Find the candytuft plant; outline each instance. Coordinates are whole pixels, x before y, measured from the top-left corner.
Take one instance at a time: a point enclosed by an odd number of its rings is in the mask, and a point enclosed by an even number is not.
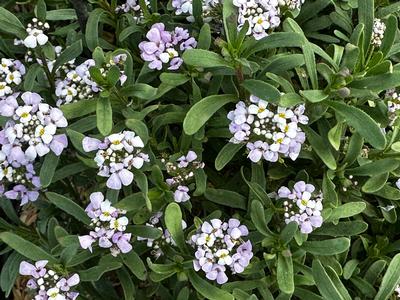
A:
[[[400,297],[400,222],[397,216],[400,198],[400,41],[398,22],[400,3],[388,0],[137,0],[34,0],[24,1],[5,0],[0,3],[0,286],[4,299],[66,300],[171,299],[245,300],[249,299],[306,300],[396,299]]]

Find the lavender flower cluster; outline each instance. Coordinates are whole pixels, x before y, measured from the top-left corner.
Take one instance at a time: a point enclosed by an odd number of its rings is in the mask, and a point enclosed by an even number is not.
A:
[[[20,85],[22,81],[23,76],[26,72],[25,66],[18,60],[2,58],[0,66],[0,99],[15,92],[16,92],[16,87]]]
[[[21,205],[25,204],[29,201],[36,201],[39,195],[38,191],[40,187],[40,180],[35,174],[33,163],[37,157],[41,157],[52,151],[55,155],[59,156],[68,145],[68,141],[65,134],[57,134],[57,129],[62,128],[67,126],[67,122],[61,110],[52,107],[47,104],[42,102],[41,96],[35,93],[27,92],[20,94],[14,94],[0,101],[0,115],[11,118],[6,123],[4,129],[0,131],[0,180],[2,180],[1,191],[8,199],[21,199]]]
[[[187,15],[187,19],[190,23],[195,21],[193,14],[193,0],[172,0],[172,6],[174,9],[176,15]],[[216,11],[218,7],[222,5],[223,0],[202,0],[202,5],[203,21],[208,22],[214,19],[214,15],[217,15]]]
[[[64,79],[56,81],[56,88],[55,93],[58,98],[57,101],[57,106],[75,102],[82,100],[87,100],[92,98],[99,93],[102,89],[92,78],[89,71],[90,68],[95,66],[95,62],[93,59],[89,59],[77,66],[68,70]],[[112,58],[104,67],[100,68],[100,71],[104,78],[112,66],[122,66],[126,60],[126,55],[120,54]],[[122,69],[120,67],[120,76],[119,81],[122,87],[127,78]]]
[[[305,108],[304,105],[299,105],[293,109],[277,106],[254,96],[250,96],[251,105],[247,105],[242,101],[236,104],[236,109],[229,112],[227,117],[231,122],[229,126],[229,130],[233,135],[230,142],[235,144],[246,143],[249,151],[248,158],[254,162],[259,162],[263,157],[266,161],[277,162],[280,156],[289,157],[293,160],[296,160],[301,150],[301,147],[305,140],[305,135],[298,124],[308,124],[308,117],[304,115]]]
[[[188,183],[193,179],[195,170],[200,168],[204,168],[204,163],[197,160],[197,154],[193,151],[189,150],[187,154],[182,156],[178,158],[176,162],[169,162],[165,163],[167,172],[172,177],[165,180],[170,187],[175,189],[174,196],[174,200],[178,203],[185,202],[190,199]],[[162,161],[165,162],[164,158]]]
[[[124,233],[129,222],[127,217],[125,217],[126,211],[120,210],[112,206],[110,201],[106,199],[101,192],[95,192],[90,195],[90,202],[85,210],[87,214],[91,219],[90,227],[94,228],[94,231],[90,231],[89,235],[79,236],[79,241],[82,248],[87,249],[92,253],[92,244],[98,241],[98,247],[110,249],[111,255],[116,256],[120,253],[127,253],[132,250],[132,246],[130,243],[131,237],[131,233]]]
[[[140,5],[139,1],[135,0],[126,0],[126,3],[120,5],[116,7],[115,11],[117,12],[115,13],[129,13],[133,14],[133,19],[138,23],[142,22],[143,20],[143,12],[140,6]],[[150,6],[150,2],[149,0],[145,0],[144,2],[146,6]]]
[[[98,176],[107,177],[107,187],[117,190],[121,189],[122,185],[127,186],[131,184],[134,176],[131,171],[132,167],[139,169],[143,166],[144,162],[149,162],[149,156],[146,154],[141,152],[144,144],[141,138],[132,131],[123,131],[123,132],[112,134],[101,141],[95,138],[85,137],[82,143],[85,152],[97,151],[94,160],[99,168]]]
[[[208,222],[204,222],[198,232],[191,237],[191,245],[196,248],[195,257],[193,264],[196,271],[202,270],[206,273],[206,277],[210,280],[215,280],[219,285],[227,282],[228,278],[225,272],[229,270],[234,274],[243,272],[245,268],[249,265],[250,261],[253,256],[251,241],[245,241],[241,238],[248,235],[248,229],[245,225],[241,225],[239,220],[232,218],[227,222],[223,222],[218,219],[213,219]]]
[[[27,26],[26,31],[28,35],[23,41],[23,44],[28,48],[36,48],[38,45],[41,46],[45,45],[48,41],[48,37],[44,32],[48,30],[50,27],[48,23],[44,23],[40,21],[36,18],[33,18],[31,24],[30,22]]]
[[[159,211],[154,214],[149,220],[149,222],[145,224],[147,226],[155,228],[158,224],[157,228],[162,232],[162,236],[160,238],[156,239],[147,238],[138,236],[137,239],[139,241],[145,241],[148,248],[152,248],[151,254],[156,258],[158,258],[164,254],[163,249],[166,245],[170,245],[175,246],[176,244],[168,230],[169,229],[163,229],[161,225],[160,219],[163,215],[163,212]],[[184,231],[187,227],[186,221],[182,220],[182,228]]]
[[[315,190],[315,186],[311,184],[307,184],[303,181],[299,181],[294,184],[292,191],[288,187],[282,186],[278,191],[279,198],[288,199],[283,202],[285,212],[284,215],[286,224],[295,221],[299,226],[301,232],[307,234],[312,232],[316,228],[321,227],[323,220],[321,213],[323,206],[322,204],[323,196],[321,192],[317,194],[313,194]]]
[[[379,18],[375,18],[373,24],[373,30],[372,34],[371,41],[372,46],[376,47],[380,47],[382,43],[384,36],[386,28],[386,26],[384,22],[380,19]]]
[[[45,268],[48,262],[47,260],[36,261],[34,265],[25,261],[21,261],[19,269],[19,274],[33,277],[27,282],[27,286],[34,294],[32,299],[37,300],[76,300],[80,293],[71,290],[72,287],[78,285],[80,281],[80,278],[78,274],[74,274],[68,278],[62,277],[53,270]]]
[[[155,23],[146,34],[147,41],[143,41],[138,45],[141,52],[141,58],[145,61],[149,62],[149,68],[160,70],[166,65],[168,70],[178,70],[184,61],[180,56],[186,49],[191,49],[197,47],[197,41],[192,37],[190,37],[188,30],[184,29],[180,27],[176,27],[173,31],[166,31],[164,23]]]

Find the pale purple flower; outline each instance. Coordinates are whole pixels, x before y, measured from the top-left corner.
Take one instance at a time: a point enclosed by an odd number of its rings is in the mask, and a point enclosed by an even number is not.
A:
[[[48,262],[47,260],[40,260],[35,263],[35,265],[33,265],[23,260],[20,264],[19,270],[19,274],[27,276],[29,275],[35,278],[38,278],[43,277],[47,270],[45,268]]]
[[[174,198],[175,202],[179,203],[188,201],[190,198],[189,193],[188,195],[189,189],[188,187],[179,185],[174,193]]]
[[[131,235],[130,233],[126,233],[118,232],[114,234],[112,238],[113,243],[116,244],[122,253],[127,253],[131,251],[132,250],[132,246],[130,243]]]

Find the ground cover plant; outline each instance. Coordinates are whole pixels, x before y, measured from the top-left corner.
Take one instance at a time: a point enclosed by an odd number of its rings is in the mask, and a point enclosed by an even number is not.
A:
[[[217,300],[274,299],[327,300],[396,299],[400,293],[400,226],[397,215],[400,197],[400,45],[398,25],[400,2],[385,0],[175,0],[165,1],[143,0],[3,0],[0,4],[0,286],[5,299],[65,300],[84,299],[206,299]]]

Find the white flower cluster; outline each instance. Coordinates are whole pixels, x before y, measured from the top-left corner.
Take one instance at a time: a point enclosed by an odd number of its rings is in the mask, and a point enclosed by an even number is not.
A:
[[[133,167],[139,169],[143,166],[144,162],[149,162],[149,155],[142,153],[142,149],[144,146],[143,140],[132,131],[123,131],[123,132],[112,134],[106,137],[103,142],[95,138],[85,137],[83,140],[83,147],[84,151],[89,152],[98,150],[94,159],[99,168],[98,176],[107,177],[107,188],[121,190],[122,185],[127,186],[131,184],[134,176],[131,171]]]
[[[37,18],[33,18],[31,24],[30,22],[27,26],[26,31],[29,35],[24,39],[23,44],[28,48],[35,48],[39,45],[41,46],[45,45],[48,41],[48,36],[43,33],[50,28],[49,24],[48,23],[44,23],[40,21],[39,22]]]
[[[87,214],[91,219],[91,223],[90,226],[94,228],[94,231],[90,231],[89,235],[79,236],[79,241],[82,248],[87,249],[92,253],[92,244],[97,241],[100,248],[110,249],[111,255],[116,256],[120,253],[127,253],[132,250],[132,246],[130,243],[131,237],[131,233],[125,233],[129,220],[125,215],[126,211],[118,209],[112,206],[110,201],[106,199],[101,192],[95,192],[90,195],[90,203],[85,210]]]
[[[314,185],[305,183],[304,181],[300,181],[295,183],[292,190],[284,186],[281,187],[278,191],[279,198],[288,199],[283,202],[285,212],[284,215],[286,224],[295,221],[299,226],[301,232],[307,234],[312,232],[316,228],[321,227],[323,220],[321,213],[323,207],[322,203],[323,197],[322,193],[312,196],[315,189]]]
[[[165,163],[167,172],[172,177],[165,180],[170,187],[175,189],[174,196],[174,200],[178,203],[185,202],[189,200],[190,198],[188,185],[192,180],[194,176],[194,171],[200,168],[204,168],[204,163],[197,160],[197,154],[193,151],[190,150],[187,154],[182,156],[178,158],[176,162],[169,162]],[[161,162],[165,162],[164,158]]]
[[[19,269],[19,273],[24,276],[31,276],[27,283],[28,290],[34,291],[34,296],[33,300],[76,300],[80,293],[71,290],[71,287],[78,285],[80,281],[80,278],[78,274],[74,274],[68,278],[63,277],[53,270],[45,268],[48,262],[47,260],[36,261],[34,265],[25,261],[21,261]]]
[[[261,39],[267,36],[271,31],[279,26],[281,22],[281,15],[282,17],[281,7],[290,10],[299,9],[305,0],[237,0],[233,0],[233,4],[238,8],[238,30],[241,30],[243,26],[247,23],[249,24],[247,35],[251,35],[257,40]]]
[[[301,7],[305,2],[305,0],[278,0],[281,7],[287,7],[287,9],[291,10],[300,9]]]
[[[400,111],[400,95],[394,87],[393,89],[387,90],[385,94],[385,98],[387,99],[387,104],[389,117],[390,121],[390,125],[393,125],[394,122],[397,118]]]
[[[280,156],[289,157],[293,160],[296,160],[301,150],[301,147],[305,140],[305,135],[298,124],[308,124],[308,117],[304,115],[305,108],[304,105],[299,105],[293,109],[277,106],[254,96],[250,96],[250,101],[253,103],[248,106],[241,101],[237,104],[235,110],[229,112],[227,117],[231,122],[229,128],[230,132],[234,135],[229,142],[237,144],[246,142],[249,152],[248,158],[254,162],[259,162],[263,157],[266,161],[277,162]]]
[[[126,3],[123,4],[116,7],[115,11],[118,13],[132,13],[133,15],[134,20],[139,23],[143,20],[143,12],[141,8],[138,0],[126,0]],[[149,0],[145,0],[145,5],[149,7],[150,6],[150,2]]]
[[[10,96],[0,101],[0,115],[13,118],[5,125],[5,136],[10,144],[22,146],[25,152],[25,157],[32,162],[37,156],[41,157],[52,151],[57,155],[60,155],[64,148],[67,147],[67,137],[63,134],[56,134],[58,128],[63,128],[68,125],[67,121],[60,109],[52,107],[41,101],[43,100],[39,94],[29,92],[25,92],[20,96],[23,102],[22,106],[18,102],[18,96]]]
[[[91,77],[89,69],[95,65],[95,61],[93,59],[89,59],[81,64],[69,70],[66,74],[65,79],[56,81],[56,88],[55,93],[58,98],[57,101],[57,106],[74,102],[81,100],[87,100],[92,98],[99,93],[102,89]],[[127,78],[122,69],[123,64],[126,60],[126,55],[120,54],[122,55],[117,55],[108,62],[104,67],[100,68],[100,71],[103,77],[106,77],[109,70],[112,66],[116,65],[120,67],[120,76],[119,80],[121,85],[123,85]]]
[[[187,15],[187,20],[194,23],[195,19],[193,15],[193,0],[172,0],[172,6],[175,10],[175,14],[178,15]],[[206,22],[210,22],[213,18],[214,11],[215,11],[218,6],[222,5],[223,1],[224,0],[202,0],[202,2],[203,20]]]
[[[377,18],[375,18],[373,24],[373,30],[371,40],[371,44],[375,47],[380,47],[382,43],[383,37],[384,39],[384,34],[386,29],[386,25],[385,24],[381,19]]]
[[[137,239],[139,241],[146,241],[147,247],[152,248],[151,254],[156,258],[158,258],[164,254],[162,248],[166,246],[166,245],[170,245],[175,246],[176,244],[172,237],[167,229],[163,229],[161,225],[156,227],[163,233],[161,237],[157,239],[146,238],[138,236]],[[151,227],[155,228],[157,224],[161,223],[160,220],[163,214],[160,210],[160,212],[157,212],[150,218],[148,223],[145,225]],[[182,228],[184,231],[187,227],[186,221],[182,220]]]
[[[192,246],[197,249],[195,253],[195,257],[193,264],[196,271],[202,270],[206,273],[206,277],[210,280],[216,280],[219,285],[227,282],[228,278],[225,272],[230,269],[233,274],[243,272],[245,268],[249,265],[250,261],[253,256],[252,249],[252,245],[250,241],[245,242],[242,238],[250,233],[245,225],[241,225],[239,220],[231,218],[228,222],[223,222],[218,219],[213,219],[208,222],[204,222],[198,232],[191,237]]]
[[[252,35],[257,40],[261,39],[268,36],[268,32],[280,25],[280,9],[278,0],[233,0],[233,4],[238,7],[239,11],[238,22],[238,31],[247,23],[249,24],[247,35]]]
[[[17,91],[14,89],[21,84],[23,75],[25,75],[26,71],[25,66],[18,60],[2,58],[0,66],[0,99],[5,96],[9,95]]]

